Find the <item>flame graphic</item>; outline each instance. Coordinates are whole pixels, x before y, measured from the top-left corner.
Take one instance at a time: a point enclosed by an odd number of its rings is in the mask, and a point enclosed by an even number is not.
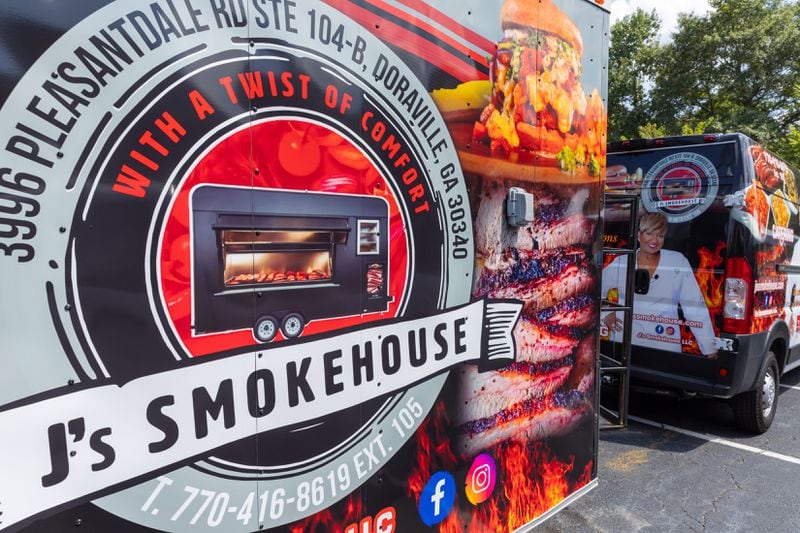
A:
[[[458,461],[451,449],[447,429],[448,419],[444,402],[439,401],[435,406],[430,414],[419,428],[416,434],[416,442],[417,446],[416,463],[407,481],[408,487],[408,495],[418,502],[421,493],[431,474],[439,470],[454,470]],[[434,446],[434,442],[440,444]]]
[[[698,251],[699,262],[694,274],[706,304],[716,336],[719,335],[719,323],[723,310],[724,288],[724,272],[716,272],[724,260],[722,252],[726,246],[725,242],[719,240],[713,252],[705,247],[701,247]],[[693,333],[689,327],[681,324],[681,353],[696,355],[703,355]]]
[[[754,316],[752,321],[751,332],[756,333],[768,330],[776,319],[785,318],[785,298],[784,289],[754,293],[753,312]],[[758,278],[770,277],[776,282],[785,284],[787,279],[786,274],[779,274],[776,270],[776,264],[786,262],[786,246],[780,242],[776,245],[763,247],[756,252],[756,270]]]
[[[726,245],[723,241],[719,241],[713,253],[707,247],[701,247],[698,251],[699,263],[695,272],[695,276],[713,320],[722,311],[724,293],[723,289],[724,273],[715,274],[716,269],[721,266],[724,260],[722,252]]]
[[[494,457],[497,468],[497,485],[491,499],[476,506],[466,504],[455,510],[440,524],[439,531],[443,533],[482,533],[490,531],[503,532],[512,530],[542,515],[572,493],[590,482],[594,463],[590,459],[576,471],[574,457],[563,459],[554,454],[546,442],[525,443],[516,441],[510,441],[486,450]],[[458,466],[458,461],[450,446],[450,441],[447,435],[444,403],[440,402],[436,407],[433,416],[429,417],[417,432],[417,451],[415,465],[408,477],[408,492],[417,505],[425,484],[432,474],[439,470],[455,471]]]
[[[497,459],[499,488],[489,500],[471,509],[471,512],[451,516],[449,520],[443,523],[442,532],[454,533],[466,531],[478,533],[492,531],[499,533],[513,530],[535,519],[559,503],[574,491],[591,481],[592,461],[587,462],[579,473],[575,473],[574,457],[564,461],[554,455],[545,442],[525,443],[513,441],[498,446],[491,450],[493,456]]]
[[[574,457],[563,458],[554,453],[546,441],[529,443],[509,441],[487,450],[493,457],[497,468],[497,483],[493,495],[486,501],[475,506],[463,501],[439,525],[440,533],[477,533],[510,531],[539,517],[592,480],[593,462],[591,458],[577,464]],[[444,470],[455,474],[458,481],[458,472],[465,471],[469,464],[460,463],[451,446],[445,402],[439,401],[417,431],[414,439],[415,451],[410,471],[407,478],[407,495],[416,508],[423,489],[433,473]],[[293,524],[288,528],[291,533],[344,533],[346,525],[357,524],[377,509],[368,508],[359,492],[355,492],[342,501],[321,512]],[[456,498],[463,500],[464,491],[460,489],[461,496]],[[400,516],[399,520],[414,519]],[[398,523],[399,531],[403,531],[402,525]]]
[[[787,248],[781,243],[780,243],[773,246],[765,247],[756,252],[756,259],[757,271],[762,274],[769,273],[764,270],[774,270],[774,264],[782,259]],[[771,269],[765,269],[765,267],[771,267]]]
[[[770,283],[775,284],[778,288],[770,290],[755,290],[753,296],[754,301],[752,309],[753,313],[751,332],[755,333],[768,330],[777,319],[786,319],[786,308],[785,289],[788,278],[786,274],[779,274],[775,273],[766,278],[761,278],[756,282],[756,286],[761,282]]]

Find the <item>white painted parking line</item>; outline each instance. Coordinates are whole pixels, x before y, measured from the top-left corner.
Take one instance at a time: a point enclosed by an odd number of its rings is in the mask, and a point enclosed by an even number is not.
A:
[[[724,439],[716,436],[692,431],[661,423],[629,415],[629,419],[639,423],[682,434],[710,442],[750,452],[754,454],[761,455],[794,464],[800,465],[800,458],[795,457],[770,451]]]
[[[780,384],[780,387],[789,389],[796,390],[800,391],[800,386],[794,386],[782,384]]]

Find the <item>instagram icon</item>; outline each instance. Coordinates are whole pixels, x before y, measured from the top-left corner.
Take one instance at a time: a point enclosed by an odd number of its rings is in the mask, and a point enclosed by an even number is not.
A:
[[[495,487],[496,481],[496,466],[492,457],[487,453],[480,453],[474,460],[467,474],[465,482],[465,490],[467,498],[472,504],[476,505],[485,501],[490,497]]]

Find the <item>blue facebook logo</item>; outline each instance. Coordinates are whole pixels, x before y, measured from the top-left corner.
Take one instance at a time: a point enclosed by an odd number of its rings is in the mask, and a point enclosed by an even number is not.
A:
[[[440,522],[449,514],[455,502],[456,488],[455,481],[451,474],[441,471],[434,474],[429,480],[422,491],[419,502],[419,513],[422,520],[426,525],[431,526]]]

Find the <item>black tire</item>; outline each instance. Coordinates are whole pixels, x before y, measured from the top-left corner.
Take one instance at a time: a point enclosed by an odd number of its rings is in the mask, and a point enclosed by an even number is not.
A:
[[[281,331],[286,338],[295,338],[301,335],[304,328],[305,322],[302,316],[298,313],[289,313],[283,318],[281,326]]]
[[[253,327],[253,334],[257,341],[264,343],[270,342],[274,338],[278,331],[279,327],[278,320],[274,317],[270,315],[266,315],[259,318],[255,323]]]
[[[739,394],[732,399],[732,406],[736,422],[742,428],[759,434],[767,431],[773,422],[777,408],[779,384],[779,370],[776,358],[773,352],[769,351],[767,355],[767,359],[758,377],[755,390]]]

